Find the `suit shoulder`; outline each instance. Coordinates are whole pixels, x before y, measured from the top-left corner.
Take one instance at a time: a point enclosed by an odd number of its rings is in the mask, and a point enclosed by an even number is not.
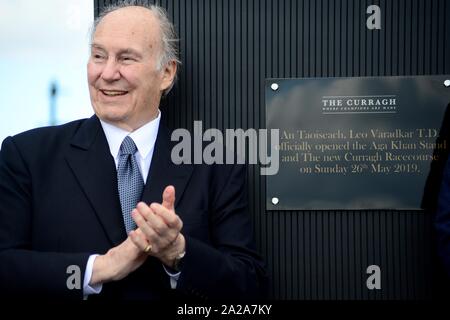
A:
[[[78,129],[87,119],[80,119],[61,125],[36,128],[26,131],[7,138],[3,142],[3,144],[12,142],[21,153],[34,153],[39,150],[45,152],[58,146],[68,143]]]
[[[28,130],[13,136],[13,139],[17,141],[34,139],[38,139],[41,137],[62,136],[68,133],[72,133],[76,131],[83,122],[88,119],[80,119],[78,120],[72,121],[61,125],[41,127]]]
[[[88,119],[80,119],[56,126],[41,127],[25,131],[15,135],[12,137],[15,142],[20,144],[24,142],[30,142],[42,140],[48,141],[49,139],[56,138],[60,138],[69,137],[73,136],[74,132],[80,127],[83,122]]]

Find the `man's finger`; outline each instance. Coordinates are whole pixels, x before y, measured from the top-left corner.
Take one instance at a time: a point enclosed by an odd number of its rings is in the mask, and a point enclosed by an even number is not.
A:
[[[165,188],[165,189],[162,196],[163,200],[162,205],[169,210],[174,211],[175,195],[175,188],[172,186],[170,185]]]
[[[137,226],[140,230],[145,236],[148,240],[153,240],[159,237],[155,231],[149,226],[144,218],[139,212],[137,209],[133,209],[132,213],[131,215]]]
[[[167,226],[166,224],[161,217],[155,215],[151,208],[141,201],[137,206],[136,209],[142,216],[147,222],[150,227],[159,235],[164,235],[167,230]],[[141,230],[144,231],[146,230]]]
[[[150,206],[151,210],[158,216],[162,218],[165,223],[171,228],[174,228],[178,230],[181,230],[182,226],[182,222],[178,215],[173,211],[169,210],[160,204],[156,203],[152,203]]]
[[[140,251],[144,251],[148,243],[145,238],[145,237],[140,229],[138,229],[131,231],[129,234],[130,239],[139,250]]]

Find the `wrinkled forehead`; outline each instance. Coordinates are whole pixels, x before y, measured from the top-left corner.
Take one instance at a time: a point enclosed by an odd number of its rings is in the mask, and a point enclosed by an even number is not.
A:
[[[141,7],[126,7],[114,11],[106,15],[98,24],[93,37],[93,43],[101,45],[112,44],[119,47],[121,46],[140,47],[144,49],[159,49],[161,45],[161,37],[162,37],[160,25],[158,19],[153,12],[148,9]]]

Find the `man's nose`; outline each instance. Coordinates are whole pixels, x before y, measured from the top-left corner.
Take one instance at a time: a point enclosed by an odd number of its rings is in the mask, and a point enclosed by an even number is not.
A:
[[[120,66],[115,59],[111,58],[110,57],[105,65],[101,75],[102,79],[106,81],[112,81],[119,80],[121,76],[120,73]]]

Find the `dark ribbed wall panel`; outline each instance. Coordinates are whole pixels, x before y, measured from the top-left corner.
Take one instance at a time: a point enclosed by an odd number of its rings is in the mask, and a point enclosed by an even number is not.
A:
[[[214,0],[169,0],[158,2],[167,9],[179,32],[181,52],[183,64],[178,83],[163,109],[167,124],[172,127],[192,127],[193,120],[203,120],[204,127],[229,128],[263,128],[265,124],[264,79],[282,77],[328,77],[450,74],[450,2],[443,0],[405,0],[377,1],[343,0]],[[258,248],[266,260],[272,276],[271,294],[273,298],[290,299],[423,299],[432,297],[432,260],[431,215],[420,212],[380,211],[303,211],[265,212],[265,179],[259,175],[259,167],[249,167],[251,213],[254,219]],[[365,270],[371,264],[380,265],[382,273],[382,290],[368,291],[365,285],[367,276]],[[367,6],[375,3],[381,7],[382,29],[371,31],[366,28]],[[97,15],[99,7],[110,1],[96,0],[95,5]]]

